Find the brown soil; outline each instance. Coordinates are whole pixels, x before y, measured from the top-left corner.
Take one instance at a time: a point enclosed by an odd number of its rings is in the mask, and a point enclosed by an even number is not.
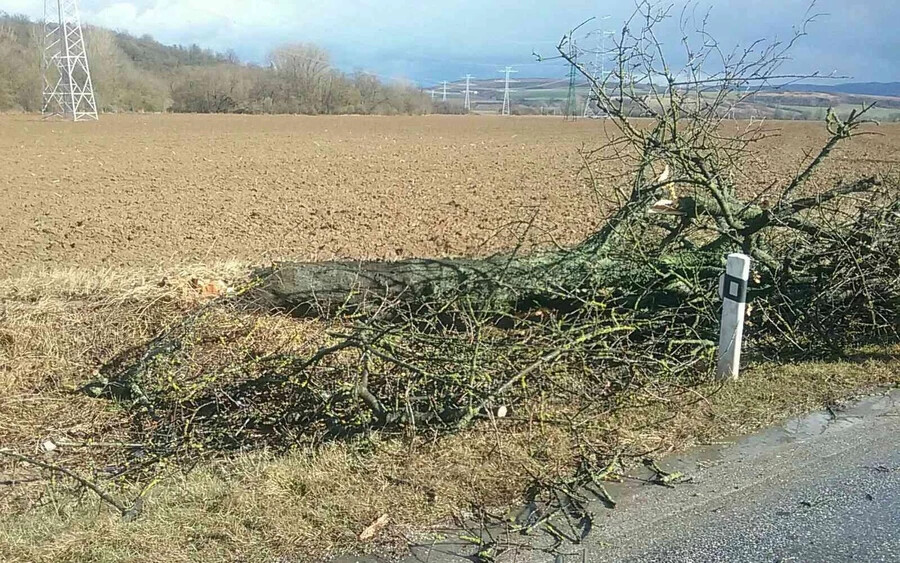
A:
[[[319,261],[336,257],[385,258],[482,254],[510,246],[515,235],[502,227],[537,216],[532,236],[544,241],[573,242],[589,232],[602,213],[580,169],[579,147],[599,145],[606,137],[603,121],[580,121],[574,124],[554,118],[444,117],[351,117],[127,115],[103,117],[99,123],[46,122],[32,116],[0,116],[0,277],[40,267],[149,265],[215,261],[234,258],[255,263],[285,257]],[[822,183],[874,169],[884,170],[900,160],[900,125],[881,126],[882,135],[862,138],[843,148],[820,179]],[[764,157],[751,167],[752,180],[761,186],[796,171],[804,150],[823,138],[821,124],[780,123],[784,137],[767,142]],[[601,170],[601,188],[610,187],[618,170]]]

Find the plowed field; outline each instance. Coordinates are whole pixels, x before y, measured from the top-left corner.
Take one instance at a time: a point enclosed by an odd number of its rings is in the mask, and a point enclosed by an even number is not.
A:
[[[581,170],[580,146],[594,147],[605,138],[603,121],[564,122],[558,118],[442,117],[352,117],[125,115],[103,117],[99,123],[46,122],[32,116],[0,116],[0,276],[41,267],[147,265],[237,259],[253,262],[289,257],[308,260],[483,254],[513,245],[522,222],[534,219],[533,240],[574,242],[592,230],[603,209]],[[806,149],[823,138],[821,124],[781,122],[782,138],[767,141],[760,159],[750,167],[752,189],[794,173]],[[824,184],[865,171],[890,169],[900,158],[900,126],[881,126],[881,135],[862,138],[839,150],[818,181]],[[610,188],[619,170],[611,165],[597,172],[601,193]]]

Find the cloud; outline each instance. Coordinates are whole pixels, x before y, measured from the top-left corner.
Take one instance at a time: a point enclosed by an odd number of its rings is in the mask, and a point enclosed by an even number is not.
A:
[[[570,0],[555,2],[528,0],[458,0],[451,2],[432,0],[197,0],[81,0],[84,21],[137,34],[149,34],[166,43],[197,44],[218,50],[233,48],[245,59],[261,61],[267,51],[281,42],[312,41],[332,51],[337,64],[346,69],[362,68],[393,76],[400,74],[423,80],[454,79],[467,72],[492,77],[501,65],[530,63],[532,49],[552,54],[555,41],[568,29],[587,18],[607,13],[613,16],[602,24],[615,30],[631,11],[631,2],[602,3],[597,0]],[[812,34],[795,50],[791,70],[819,69],[853,75],[856,79],[900,79],[900,40],[891,27],[900,19],[900,3],[895,0],[819,0],[816,10],[832,14],[813,25]],[[809,0],[708,0],[699,6],[712,6],[711,25],[722,44],[748,43],[760,37],[791,36],[791,24],[801,22]],[[43,8],[38,0],[0,0],[0,10],[40,17]],[[524,74],[560,74],[560,65],[546,64],[521,66]],[[669,32],[667,42],[677,46],[678,33]]]

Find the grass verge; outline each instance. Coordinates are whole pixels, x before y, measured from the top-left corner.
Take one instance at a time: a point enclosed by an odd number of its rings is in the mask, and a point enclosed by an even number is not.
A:
[[[157,470],[158,484],[146,493],[142,515],[131,523],[73,482],[5,459],[0,464],[0,504],[0,561],[111,561],[320,560],[346,552],[402,553],[406,537],[478,506],[500,509],[519,500],[534,477],[551,478],[570,473],[584,441],[612,444],[634,451],[668,452],[751,430],[876,387],[900,383],[900,348],[870,351],[840,362],[753,366],[739,383],[721,389],[712,385],[614,411],[590,428],[579,429],[576,443],[563,406],[546,404],[515,410],[503,419],[485,421],[463,433],[431,439],[370,436],[365,440],[277,454],[265,450],[199,459],[195,465],[165,465]],[[236,279],[246,272],[238,263],[212,267],[152,271],[73,271],[35,274],[0,282],[0,446],[73,469],[102,485],[119,498],[134,500],[147,482],[108,478],[123,454],[115,445],[129,440],[128,420],[114,404],[90,399],[74,391],[94,377],[98,368],[121,351],[139,345],[202,303],[210,281]],[[299,339],[298,349],[315,339],[316,326],[271,318],[265,327],[269,340]],[[373,540],[361,541],[358,534],[385,513],[389,523]],[[47,439],[59,445],[50,453],[40,447]]]

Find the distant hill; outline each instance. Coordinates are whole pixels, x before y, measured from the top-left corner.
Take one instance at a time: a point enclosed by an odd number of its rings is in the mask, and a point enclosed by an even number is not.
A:
[[[781,90],[800,92],[809,92],[832,93],[874,96],[896,97],[900,97],[900,82],[864,82],[862,83],[848,83],[832,85],[797,84],[784,87]]]
[[[824,119],[827,108],[833,108],[840,114],[870,103],[876,104],[869,114],[873,119],[884,121],[900,121],[900,82],[885,83],[871,82],[867,83],[850,83],[833,85],[797,84],[763,90],[737,105],[733,113],[737,117],[764,117],[778,119],[817,120]],[[521,114],[533,110],[561,113],[566,105],[569,78],[517,77],[511,85],[511,99]],[[503,98],[503,81],[495,78],[487,79],[474,78],[470,83],[470,90],[477,92],[478,109],[484,108],[488,111],[494,111],[495,107],[485,104],[498,104]],[[465,87],[465,80],[447,83],[448,100],[461,101]],[[589,85],[580,76],[576,81],[577,106],[581,107],[589,93]],[[437,96],[442,95],[442,85],[434,86]]]
[[[99,110],[106,112],[119,112],[278,113],[332,114],[341,113],[425,113],[432,110],[430,100],[416,88],[400,83],[385,84],[372,75],[361,73],[346,74],[331,66],[328,52],[312,44],[292,44],[275,47],[270,56],[273,64],[262,66],[242,63],[233,52],[219,53],[197,46],[165,45],[146,35],[139,37],[94,26],[85,26],[85,38]],[[11,16],[0,11],[0,111],[40,112],[42,100],[42,82],[39,65],[41,31],[37,23],[22,16]]]
[[[229,57],[197,46],[163,45],[149,36],[137,37],[92,26],[85,26],[85,33],[95,89],[101,111],[164,111],[173,105],[171,86],[183,80],[185,72],[216,68],[230,63]],[[38,41],[41,32],[37,24],[22,16],[10,16],[0,12],[0,110],[39,111],[41,106],[40,49]]]
[[[164,45],[148,35],[139,37],[88,25],[85,37],[100,111],[271,113],[462,113],[465,81],[448,82],[445,103],[443,84],[426,87],[423,93],[410,85],[381,83],[375,76],[362,72],[348,74],[331,67],[328,53],[314,45],[298,44],[277,47],[271,55],[271,64],[264,66],[242,63],[233,52],[219,53],[197,46]],[[900,120],[900,82],[871,82],[830,85],[796,84],[764,91],[741,104],[734,114],[741,116],[766,116],[787,119],[821,119],[828,106],[843,112],[866,103],[878,103],[871,115],[880,120]],[[41,33],[36,23],[22,16],[9,16],[0,11],[0,111],[41,111],[41,87],[38,39]],[[511,98],[515,113],[562,112],[568,100],[568,77],[528,77],[512,76]],[[473,103],[479,111],[496,112],[504,97],[504,82],[498,75],[470,80]],[[589,86],[580,76],[576,82],[577,104],[581,108],[588,96]]]

